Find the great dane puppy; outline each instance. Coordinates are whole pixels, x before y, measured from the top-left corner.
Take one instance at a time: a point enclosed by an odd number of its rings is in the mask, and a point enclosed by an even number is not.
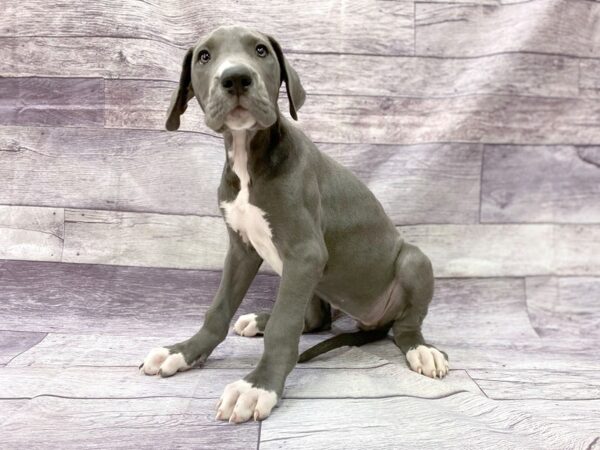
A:
[[[167,130],[177,130],[189,100],[195,97],[204,112],[206,125],[224,136],[226,159],[218,192],[219,205],[227,226],[229,241],[221,282],[200,330],[186,341],[151,350],[140,367],[145,374],[165,377],[201,364],[227,336],[230,323],[262,262],[266,260],[281,278],[276,300],[271,314],[251,314],[240,317],[233,328],[239,335],[248,336],[264,333],[264,352],[256,367],[242,379],[226,386],[219,402],[216,418],[236,423],[266,418],[281,397],[286,378],[299,359],[299,341],[301,333],[328,328],[331,323],[331,306],[344,312],[358,321],[361,331],[339,335],[304,353],[300,359],[305,360],[339,345],[358,345],[385,337],[392,327],[395,343],[404,353],[411,369],[432,378],[445,376],[449,369],[447,355],[424,341],[421,326],[433,294],[434,279],[430,261],[418,248],[404,241],[374,195],[355,175],[316,148],[309,138],[282,115],[278,107],[280,85],[285,81],[291,117],[297,120],[297,112],[306,99],[297,73],[285,58],[278,42],[270,36],[241,26],[217,28],[187,51],[183,62],[179,85],[173,95],[166,123]]]

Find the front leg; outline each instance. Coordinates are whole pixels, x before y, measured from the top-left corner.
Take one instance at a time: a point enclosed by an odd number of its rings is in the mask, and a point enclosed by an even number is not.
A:
[[[267,418],[281,396],[286,378],[297,362],[299,341],[304,327],[305,310],[321,277],[326,260],[326,249],[321,242],[308,243],[297,246],[295,255],[284,260],[282,276],[276,301],[264,333],[264,352],[256,368],[243,379],[230,384],[226,387],[218,405],[217,419],[227,420],[237,423],[251,419],[260,420]]]
[[[210,307],[207,311],[201,329],[192,337],[182,342],[164,347],[155,348],[147,355],[139,370],[148,375],[153,375],[157,374],[163,377],[168,377],[179,371],[185,371],[204,362],[220,342],[224,340],[228,333],[230,323],[259,268],[263,261],[253,248],[242,243],[236,235],[230,232],[230,241],[220,285]]]

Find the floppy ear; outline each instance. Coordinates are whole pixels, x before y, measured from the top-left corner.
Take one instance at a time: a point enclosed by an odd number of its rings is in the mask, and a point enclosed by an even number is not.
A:
[[[180,117],[186,110],[188,101],[195,95],[191,84],[191,63],[193,51],[193,48],[189,48],[185,56],[182,65],[179,84],[176,90],[173,92],[170,105],[168,110],[166,124],[166,129],[170,131],[174,131],[178,129],[180,125]]]
[[[285,81],[287,94],[289,101],[290,114],[294,120],[298,120],[297,116],[297,112],[304,103],[306,97],[306,93],[300,82],[298,74],[286,60],[279,44],[273,37],[267,36],[275,51],[280,67],[281,78],[280,83]]]

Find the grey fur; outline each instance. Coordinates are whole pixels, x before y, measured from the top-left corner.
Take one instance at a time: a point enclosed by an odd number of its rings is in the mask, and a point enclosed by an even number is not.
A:
[[[365,185],[351,172],[318,150],[309,138],[281,115],[277,103],[280,84],[286,82],[291,114],[294,118],[306,98],[298,76],[286,60],[278,43],[272,37],[238,26],[219,28],[191,48],[184,59],[180,84],[172,99],[166,125],[168,130],[175,130],[189,100],[195,96],[204,112],[207,125],[216,131],[223,133],[226,151],[232,147],[232,134],[225,122],[225,117],[237,104],[237,99],[220,88],[217,69],[225,58],[233,58],[252,74],[253,85],[246,94],[239,97],[240,104],[251,112],[257,123],[248,133],[247,148],[250,179],[250,203],[265,211],[272,230],[274,243],[283,263],[283,271],[276,302],[270,315],[260,315],[259,329],[264,332],[264,352],[256,368],[244,378],[254,386],[275,391],[280,398],[286,378],[297,362],[299,338],[302,332],[327,328],[331,322],[330,305],[351,315],[367,330],[393,327],[395,343],[405,352],[420,344],[425,344],[420,329],[433,293],[433,274],[429,259],[417,248],[404,242],[381,205]],[[201,363],[227,335],[231,320],[262,261],[256,251],[228,226],[229,245],[221,284],[199,332],[191,338],[168,348],[182,353],[189,365]],[[240,189],[240,181],[227,160],[218,191],[219,204],[234,201]],[[265,57],[256,57],[255,50],[257,43],[264,44],[270,53]],[[207,48],[213,56],[209,63],[198,62],[199,54]],[[371,333],[380,339],[382,333]]]

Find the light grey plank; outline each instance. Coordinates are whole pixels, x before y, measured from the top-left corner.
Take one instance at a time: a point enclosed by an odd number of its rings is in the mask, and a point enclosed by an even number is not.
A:
[[[231,426],[227,423],[214,421],[214,399],[163,398],[107,400],[103,399],[68,399],[48,397],[41,397],[30,401],[16,414],[4,423],[0,445],[9,448],[55,448],[60,449],[83,448],[186,448],[193,446],[198,448],[243,449],[253,448],[257,445],[259,424],[251,422],[238,426]]]
[[[596,98],[600,97],[600,60],[588,59],[580,60],[580,82],[579,80],[580,93],[584,96]]]
[[[28,400],[17,399],[19,400],[0,400],[0,425],[3,425],[6,421],[11,419],[15,415],[23,408],[28,404]]]
[[[545,277],[526,278],[527,305],[532,324],[539,335],[552,339],[562,339],[571,337],[579,340],[583,346],[586,342],[592,347],[600,338],[600,278],[567,278]]]
[[[514,225],[446,225],[403,226],[398,228],[404,239],[421,247],[432,260],[436,277],[493,276],[517,276],[554,274],[569,275],[600,275],[600,225],[560,225],[544,224]],[[221,218],[211,217],[173,216],[143,213],[130,213],[107,211],[69,210],[65,214],[66,238],[63,261],[68,262],[211,269],[221,268],[227,245],[225,226]]]
[[[53,78],[34,77],[30,78],[0,78],[0,97],[2,101],[0,105],[0,123],[6,125],[52,125],[75,126],[102,127],[104,123],[104,80],[97,78]]]
[[[435,400],[424,400],[410,397],[373,399],[331,400],[289,400],[281,404],[267,421],[262,422],[260,449],[286,448],[290,449],[354,448],[388,449],[392,446],[404,448],[497,448],[501,449],[524,448],[542,448],[551,449],[574,448],[584,449],[597,438],[597,433],[587,433],[572,426],[558,425],[540,420],[516,409],[471,393],[461,393]]]
[[[3,368],[0,373],[3,388],[0,394],[0,398],[29,398],[45,395],[75,398],[107,398],[115,399],[161,397],[209,398],[219,398],[227,384],[243,378],[251,369],[195,369],[180,373],[168,379],[140,374],[136,367],[77,367],[53,368],[30,367],[26,368]],[[411,371],[404,365],[390,364],[370,369],[348,369],[338,370],[311,368],[297,369],[290,374],[284,392],[284,398],[378,398],[384,396],[410,396],[426,398],[436,398],[466,391],[480,394],[480,389],[464,371],[452,371],[444,380],[432,379]]]
[[[221,215],[217,205],[217,190],[224,162],[223,140],[186,132],[174,133],[136,130],[15,127],[3,127],[0,139],[0,203],[5,203],[167,213]],[[431,144],[412,146],[382,146],[358,144],[322,144],[321,150],[355,172],[372,190],[396,223],[473,223],[479,220],[479,184],[482,150],[478,144]]]
[[[482,5],[478,4],[462,5],[450,3],[439,4],[423,2],[416,3],[416,55],[462,56],[472,56],[502,52],[513,52],[524,51],[592,57],[600,56],[600,49],[597,38],[599,31],[597,18],[600,13],[599,3],[582,0],[549,2],[544,0],[534,0],[514,4],[498,5]]]
[[[499,143],[587,144],[600,142],[600,132],[596,125],[600,120],[600,103],[589,98],[564,98],[503,95],[474,95],[439,98],[424,98],[377,96],[338,96],[309,94],[299,116],[298,126],[317,142],[386,144],[408,144],[449,141]],[[164,129],[165,115],[175,83],[163,81],[106,80],[106,126],[119,128]],[[203,123],[203,116],[198,105],[193,100],[183,116],[180,129],[212,133]],[[287,100],[280,97],[280,109],[287,112]]]
[[[469,369],[468,372],[473,379],[482,389],[488,397],[495,399],[534,399],[539,398],[551,400],[571,400],[600,399],[600,383],[598,379],[600,372],[600,362],[596,370],[572,370],[568,371],[548,370],[543,371],[537,370],[511,370],[508,366],[506,370],[496,369]]]
[[[9,259],[28,259],[48,261],[59,261],[62,253],[64,233],[63,219],[64,215],[64,210],[60,208],[47,208],[12,206],[0,206],[0,258]]]
[[[190,3],[184,0],[158,4],[148,3],[123,3],[118,0],[103,0],[95,4],[93,8],[75,8],[68,0],[57,0],[51,4],[41,3],[35,0],[26,0],[17,10],[7,14],[6,26],[0,31],[1,36],[79,36],[91,37],[102,36],[125,37],[172,43],[185,48],[203,35],[221,25],[242,24],[275,36],[285,49],[300,51],[410,54],[413,49],[413,24],[414,10],[412,2],[392,2],[377,0],[365,3],[355,0],[349,3],[324,3],[318,0],[310,0],[297,9],[285,1],[272,2],[264,0],[250,4],[241,4],[233,0],[214,3]],[[295,26],[290,26],[290,19]]]
[[[46,333],[0,330],[0,365],[9,363],[14,358],[39,343],[46,335]],[[6,296],[4,282],[2,279],[2,295],[5,302]]]
[[[549,96],[577,96],[579,61],[572,58],[532,54],[504,54],[468,59],[450,59],[378,55],[290,53],[287,57],[299,74],[303,85],[310,94],[328,95],[451,96],[479,93],[486,93]],[[51,76],[123,78],[174,81],[178,81],[185,50],[162,42],[134,39],[99,37],[93,39],[74,37],[56,37],[28,38],[0,38],[0,59],[5,62],[0,71],[2,76]]]
[[[222,140],[196,134],[147,131],[42,127],[3,127],[0,133],[0,203],[137,211],[184,214],[220,214],[217,204],[217,190],[225,158]]]
[[[575,223],[600,223],[600,147],[508,146],[485,146],[482,189],[481,221],[486,222],[552,222]]]
[[[563,424],[571,427],[574,423],[578,429],[597,434],[600,429],[600,400],[576,400],[572,401],[566,400],[505,400],[500,403],[528,413],[542,420]]]
[[[221,276],[219,272],[149,269],[145,268],[7,261],[0,261],[0,272],[3,300],[0,304],[0,328],[27,331],[56,331],[79,334],[94,333],[110,333],[118,335],[140,335],[149,336],[186,332],[188,336],[199,329],[202,319],[218,287]],[[260,275],[255,280],[239,313],[270,309],[274,298],[277,281],[276,277]]]

